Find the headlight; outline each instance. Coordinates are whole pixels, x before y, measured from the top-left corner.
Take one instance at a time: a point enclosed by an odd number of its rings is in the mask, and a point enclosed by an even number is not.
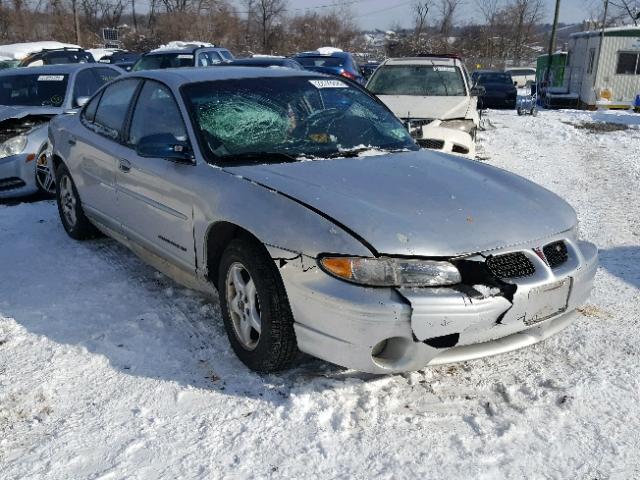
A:
[[[454,120],[442,121],[440,125],[441,127],[459,130],[468,133],[470,133],[476,126],[473,120],[466,119],[462,120]]]
[[[25,148],[27,144],[27,137],[23,135],[21,135],[11,138],[0,145],[0,159],[5,157],[22,153]]]
[[[445,261],[437,261],[410,259],[390,258],[333,257],[328,256],[320,259],[321,268],[332,276],[358,284],[374,286],[418,287],[452,285],[461,281],[460,273],[454,265]]]

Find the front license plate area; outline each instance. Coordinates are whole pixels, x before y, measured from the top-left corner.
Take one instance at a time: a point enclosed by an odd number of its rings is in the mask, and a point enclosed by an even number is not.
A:
[[[572,284],[572,278],[567,278],[560,281],[538,287],[531,289],[528,296],[529,304],[531,307],[524,317],[524,322],[527,326],[535,324],[562,313],[568,309],[568,302]]]

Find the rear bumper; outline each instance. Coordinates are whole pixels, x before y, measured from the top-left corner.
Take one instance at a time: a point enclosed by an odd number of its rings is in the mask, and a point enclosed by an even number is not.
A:
[[[567,327],[576,317],[575,309],[588,299],[597,267],[597,248],[588,242],[571,242],[571,258],[567,265],[555,271],[541,267],[540,274],[520,284],[511,302],[501,295],[475,300],[452,288],[402,290],[386,288],[368,288],[350,284],[334,279],[316,268],[309,268],[314,259],[308,259],[309,266],[301,269],[289,266],[280,269],[296,322],[294,326],[299,347],[304,352],[343,366],[370,373],[389,373],[415,370],[431,365],[463,361],[507,352],[542,341]],[[565,308],[542,321],[532,323],[526,312],[540,307],[529,296],[541,286],[571,278],[571,287]],[[433,346],[432,338],[453,339],[452,344]]]
[[[0,158],[0,198],[9,198],[33,194],[38,191],[35,179],[35,167],[36,161],[33,159],[29,161],[27,153]]]
[[[515,109],[517,100],[517,96],[510,97],[506,97],[498,96],[494,97],[490,96],[484,96],[479,100],[479,104],[481,109],[487,108],[500,109]]]

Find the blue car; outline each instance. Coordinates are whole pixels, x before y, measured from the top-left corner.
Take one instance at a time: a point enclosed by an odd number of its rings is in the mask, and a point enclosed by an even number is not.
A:
[[[316,50],[311,52],[303,52],[292,57],[303,66],[307,70],[344,77],[364,85],[366,81],[360,72],[358,65],[350,53],[344,52],[321,53]]]

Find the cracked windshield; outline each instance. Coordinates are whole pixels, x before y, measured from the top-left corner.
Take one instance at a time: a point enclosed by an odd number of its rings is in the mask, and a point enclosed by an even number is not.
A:
[[[385,108],[365,93],[338,79],[303,77],[259,78],[239,80],[204,82],[190,85],[184,88],[185,99],[191,110],[197,132],[206,155],[211,161],[240,162],[244,160],[267,161],[292,161],[299,158],[319,158],[354,156],[369,150],[380,151],[415,150],[417,147],[401,123]]]

